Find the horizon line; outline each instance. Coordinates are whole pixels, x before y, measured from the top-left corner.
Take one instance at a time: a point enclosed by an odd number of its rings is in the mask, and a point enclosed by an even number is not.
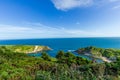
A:
[[[46,38],[25,38],[13,39],[0,39],[0,41],[13,40],[25,40],[34,39],[32,40],[39,39],[65,39],[69,38],[67,39],[72,38],[120,38],[120,36],[115,36],[117,37],[113,36],[109,37],[111,36],[106,36],[104,37],[55,37],[51,38],[53,37],[48,38],[50,37]]]

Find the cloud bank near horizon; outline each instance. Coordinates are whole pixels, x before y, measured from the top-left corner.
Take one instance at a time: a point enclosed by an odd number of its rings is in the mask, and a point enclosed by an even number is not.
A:
[[[89,37],[101,35],[98,33],[94,34],[93,32],[85,31],[86,30],[74,29],[59,28],[55,28],[51,27],[38,23],[31,23],[27,26],[21,27],[21,26],[5,25],[0,25],[0,39],[22,39],[37,38],[62,38],[63,36],[63,38],[67,37],[65,38],[70,37]]]
[[[74,29],[59,28],[55,28],[44,25],[40,23],[30,23],[28,24],[26,25],[28,26],[21,27],[21,26],[5,25],[0,25],[0,40],[5,39],[24,39],[39,38],[62,38],[77,37],[107,37],[105,36],[110,37],[115,36],[116,38],[116,35],[120,34],[119,31],[119,27],[116,27],[118,31],[114,31],[113,28],[112,28],[108,30],[108,28],[104,28],[103,30],[103,28],[94,30],[92,31],[83,30],[79,29],[76,29],[72,28]]]

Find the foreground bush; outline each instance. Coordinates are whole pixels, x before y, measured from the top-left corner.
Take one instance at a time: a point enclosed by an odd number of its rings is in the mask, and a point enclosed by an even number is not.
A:
[[[14,52],[4,47],[0,47],[0,80],[120,80],[120,57],[117,57],[117,58],[116,62],[106,63],[92,63],[92,62],[88,60],[75,55],[71,53],[66,53],[62,51],[58,52],[58,53],[55,60],[46,53],[43,53],[41,57],[32,57],[25,55],[27,54]]]

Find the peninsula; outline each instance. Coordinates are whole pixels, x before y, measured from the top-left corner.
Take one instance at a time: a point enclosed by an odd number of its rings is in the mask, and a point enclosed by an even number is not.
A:
[[[27,54],[32,53],[36,53],[50,50],[52,49],[47,46],[33,45],[7,45],[5,46],[0,46],[1,47],[5,47],[9,50],[12,50],[14,52],[26,53]]]
[[[92,46],[89,47],[81,48],[75,51],[76,52],[79,54],[85,55],[93,58],[97,58],[103,60],[105,62],[109,62],[116,61],[117,57],[120,57],[120,50],[118,49],[109,49],[99,48]]]

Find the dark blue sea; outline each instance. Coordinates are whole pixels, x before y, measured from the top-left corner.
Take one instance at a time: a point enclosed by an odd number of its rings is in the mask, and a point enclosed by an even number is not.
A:
[[[66,52],[66,51],[70,51],[77,50],[79,48],[90,46],[94,46],[102,48],[120,48],[120,38],[116,37],[118,38],[113,37],[115,38],[107,38],[103,37],[105,38],[57,38],[41,39],[28,39],[12,40],[0,40],[0,45],[41,45],[48,46],[54,50],[48,51],[49,55],[54,57],[59,50],[62,50]],[[38,53],[37,55],[39,55]]]

